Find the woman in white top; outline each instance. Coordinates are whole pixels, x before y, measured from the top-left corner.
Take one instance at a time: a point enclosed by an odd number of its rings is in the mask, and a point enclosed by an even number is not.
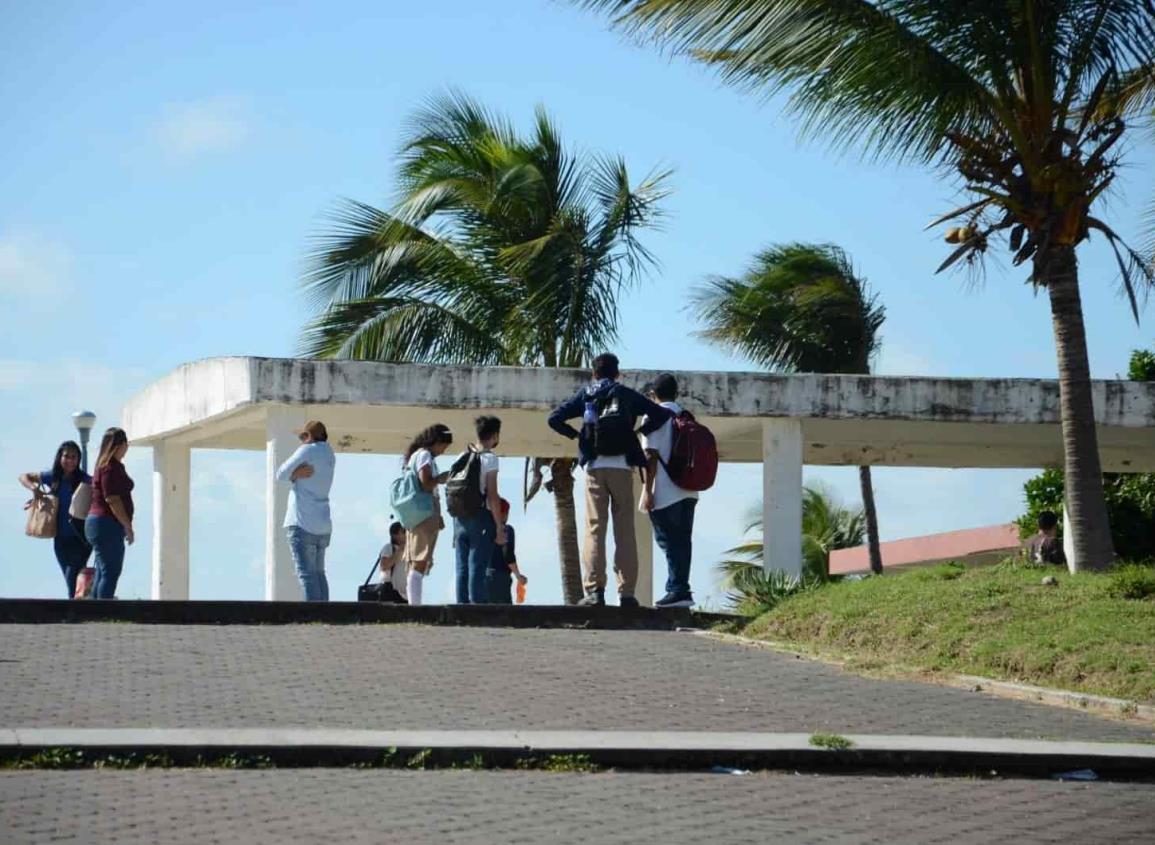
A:
[[[449,473],[440,473],[435,459],[444,453],[453,442],[452,431],[443,424],[436,424],[421,431],[410,444],[403,457],[404,469],[415,469],[420,485],[427,491],[433,494],[433,515],[406,532],[405,554],[408,563],[407,586],[408,601],[412,605],[421,605],[423,580],[432,565],[434,552],[438,536],[444,525],[440,509],[440,500],[436,490],[437,484],[443,484]]]

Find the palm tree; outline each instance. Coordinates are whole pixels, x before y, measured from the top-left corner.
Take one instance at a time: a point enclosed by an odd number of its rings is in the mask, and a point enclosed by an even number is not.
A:
[[[833,245],[792,244],[772,247],[757,254],[749,270],[739,279],[716,277],[692,295],[695,309],[707,327],[698,336],[740,353],[766,368],[787,372],[867,374],[880,343],[879,334],[886,312],[869,291],[865,281],[856,275],[845,252]],[[859,468],[872,572],[883,572],[870,466]]]
[[[800,579],[784,578],[780,572],[765,573],[763,569],[762,514],[761,503],[756,503],[748,514],[744,533],[757,535],[724,553],[733,556],[721,561],[716,565],[731,604],[743,611],[756,612],[771,605],[772,600],[829,579],[829,558],[832,550],[861,546],[865,533],[864,512],[843,507],[824,486],[814,485],[803,488],[803,573]]]
[[[973,0],[955,3],[914,0],[576,0],[612,12],[617,24],[718,69],[725,81],[764,94],[786,92],[806,134],[822,136],[837,146],[861,145],[875,156],[930,164],[961,177],[973,201],[934,221],[961,220],[946,236],[957,245],[939,270],[958,262],[977,263],[995,238],[1006,237],[1015,265],[1030,262],[1029,283],[1048,294],[1056,343],[1069,515],[1077,568],[1102,568],[1112,562],[1113,550],[1104,501],[1078,274],[1077,249],[1093,232],[1104,237],[1115,251],[1125,291],[1138,320],[1137,289],[1155,283],[1151,268],[1091,209],[1118,173],[1125,122],[1117,111],[1098,112],[1104,96],[1137,69],[1155,66],[1155,18],[1150,0]]]
[[[666,174],[657,172],[633,187],[621,159],[575,157],[564,148],[555,125],[540,107],[530,136],[521,138],[508,121],[490,113],[468,97],[453,93],[431,100],[410,123],[398,167],[399,200],[390,212],[350,200],[336,213],[332,227],[318,238],[304,282],[316,313],[303,333],[303,350],[311,356],[405,362],[581,367],[615,341],[618,325],[617,296],[624,287],[634,284],[653,259],[637,239],[639,230],[656,222]],[[582,591],[573,491],[573,459],[567,457],[548,460],[556,513],[563,594],[569,604],[581,599]]]
[[[1137,67],[1122,75],[1104,98],[1096,113],[1097,118],[1104,119],[1113,115],[1132,120],[1133,124],[1145,125],[1149,139],[1155,139],[1155,64],[1144,67]],[[1148,204],[1144,212],[1143,226],[1145,241],[1143,249],[1150,272],[1155,272],[1155,199]]]

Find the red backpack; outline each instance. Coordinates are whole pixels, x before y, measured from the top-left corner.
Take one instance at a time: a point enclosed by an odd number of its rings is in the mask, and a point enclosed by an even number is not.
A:
[[[671,480],[680,488],[691,491],[703,491],[709,489],[715,482],[719,460],[715,437],[709,429],[696,421],[692,414],[684,410],[673,417],[672,447],[669,461],[662,463]]]

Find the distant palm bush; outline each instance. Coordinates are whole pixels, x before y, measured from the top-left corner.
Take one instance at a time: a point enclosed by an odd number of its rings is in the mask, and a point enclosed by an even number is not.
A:
[[[819,586],[829,579],[829,557],[832,550],[862,545],[865,537],[865,520],[861,509],[843,507],[825,487],[815,485],[804,488],[802,522],[802,574],[800,578],[780,571],[765,572],[763,566],[762,507],[759,501],[748,512],[744,533],[760,535],[725,551],[728,557],[717,565],[730,607],[741,613],[754,615],[768,610],[785,598]]]

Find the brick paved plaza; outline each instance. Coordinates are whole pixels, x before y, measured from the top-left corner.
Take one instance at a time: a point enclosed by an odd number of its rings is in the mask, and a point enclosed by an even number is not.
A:
[[[869,733],[1131,741],[1155,739],[1151,726],[1107,720],[1093,715],[923,683],[867,679],[830,666],[763,649],[714,640],[690,633],[556,630],[520,630],[418,626],[195,626],[88,624],[84,625],[3,625],[0,696],[3,727],[306,727],[472,729],[635,729]]]
[[[185,626],[112,624],[0,625],[0,727],[300,727],[402,729],[626,729],[872,733],[1151,742],[1152,727],[930,684],[859,677],[827,665],[686,632],[522,630],[404,625]],[[1062,783],[1044,780],[822,775],[601,772],[588,774],[506,771],[411,771],[335,769],[218,770],[214,769],[0,771],[0,843],[58,842],[173,843],[391,842],[406,843],[701,843],[788,842],[792,843],[1155,842],[1155,786],[1144,783]]]
[[[781,774],[738,776],[703,774],[557,774],[534,772],[407,772],[304,769],[265,771],[152,770],[0,773],[0,829],[8,830],[7,845],[39,845],[51,842],[115,842],[121,845],[244,843],[392,843],[448,845],[459,843],[605,843],[678,845],[696,843],[992,843],[1155,843],[1152,803],[1155,789],[1148,785],[1105,783],[1081,784],[1040,781],[820,776]]]

